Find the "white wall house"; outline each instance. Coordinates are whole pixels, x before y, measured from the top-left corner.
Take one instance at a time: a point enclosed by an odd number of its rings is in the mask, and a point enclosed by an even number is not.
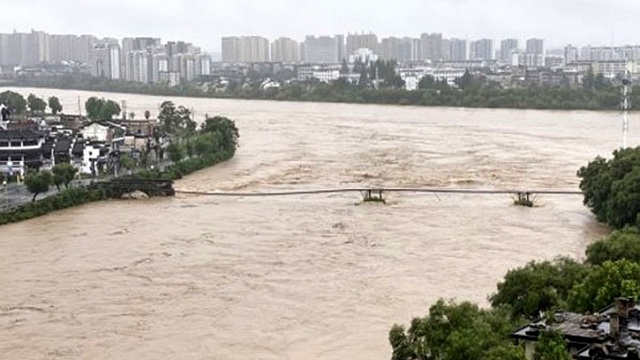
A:
[[[99,123],[93,123],[80,130],[80,132],[85,140],[92,140],[96,141],[107,142],[111,141],[111,136],[110,127]]]

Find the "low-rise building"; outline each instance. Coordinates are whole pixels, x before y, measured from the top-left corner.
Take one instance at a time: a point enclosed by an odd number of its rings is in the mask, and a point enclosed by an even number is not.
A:
[[[16,174],[24,175],[29,169],[37,169],[41,167],[43,162],[43,158],[42,147],[45,141],[44,135],[37,131],[29,129],[30,130],[14,130],[0,131],[0,172],[11,175]]]

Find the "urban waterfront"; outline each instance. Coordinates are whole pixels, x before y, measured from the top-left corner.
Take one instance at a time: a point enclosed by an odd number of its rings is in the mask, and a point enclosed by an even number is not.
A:
[[[0,352],[9,358],[73,357],[139,359],[164,357],[233,359],[251,356],[263,359],[364,359],[389,357],[388,332],[393,323],[404,323],[425,312],[440,297],[486,303],[486,298],[507,270],[535,259],[551,259],[558,255],[581,256],[587,244],[605,233],[578,196],[540,197],[534,209],[516,208],[509,197],[458,195],[391,195],[388,206],[362,204],[352,195],[329,195],[260,199],[226,199],[183,196],[139,202],[112,201],[88,205],[2,228],[0,247],[0,339]],[[621,126],[618,114],[605,112],[558,112],[406,107],[173,98],[41,89],[11,89],[25,95],[58,96],[69,113],[91,95],[127,102],[127,112],[156,111],[161,101],[170,100],[194,109],[198,120],[217,113],[235,119],[241,133],[241,145],[234,159],[176,182],[176,189],[207,191],[227,190],[250,191],[372,186],[493,188],[498,189],[577,189],[576,170],[598,155],[608,156],[620,143]],[[640,138],[635,114],[631,120],[631,145]]]

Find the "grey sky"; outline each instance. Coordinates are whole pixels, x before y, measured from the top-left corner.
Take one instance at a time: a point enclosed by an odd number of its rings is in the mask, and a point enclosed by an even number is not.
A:
[[[301,39],[307,34],[319,35],[371,31],[381,37],[392,36],[417,36],[424,32],[442,32],[447,37],[458,37],[472,39],[486,37],[497,39],[513,36],[517,38],[538,37],[546,39],[548,46],[561,46],[568,43],[601,45],[620,44],[640,44],[640,23],[636,20],[640,11],[640,1],[636,0],[183,0],[14,0],[6,0],[1,7],[0,32],[28,31],[32,28],[50,33],[91,34],[102,37],[148,36],[161,37],[163,41],[172,40],[191,41],[209,51],[219,51],[220,37],[231,35],[262,35],[272,39],[282,35]]]

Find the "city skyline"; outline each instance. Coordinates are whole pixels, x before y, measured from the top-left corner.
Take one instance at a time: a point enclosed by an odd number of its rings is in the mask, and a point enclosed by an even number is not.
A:
[[[89,34],[101,37],[160,37],[167,40],[182,39],[198,44],[209,52],[221,52],[221,37],[238,35],[263,36],[271,40],[286,36],[301,42],[308,35],[328,35],[373,32],[380,38],[393,37],[419,37],[423,33],[443,33],[446,37],[470,40],[485,38],[497,40],[508,38],[526,39],[532,37],[545,39],[548,48],[559,48],[565,45],[626,45],[640,42],[633,34],[640,26],[633,21],[633,14],[640,11],[640,4],[621,0],[610,1],[606,6],[595,0],[553,2],[549,0],[512,2],[507,0],[491,0],[480,2],[472,0],[437,1],[403,0],[394,2],[392,12],[387,1],[371,0],[365,6],[360,2],[341,2],[330,0],[321,3],[286,0],[257,1],[253,0],[223,1],[192,0],[188,6],[180,4],[164,4],[160,7],[150,0],[115,0],[108,3],[88,3],[78,0],[69,0],[62,4],[38,0],[27,0],[3,5],[3,13],[12,16],[4,16],[0,26],[0,33],[27,32],[32,28],[58,34]],[[77,21],[78,17],[88,18],[92,21]]]

